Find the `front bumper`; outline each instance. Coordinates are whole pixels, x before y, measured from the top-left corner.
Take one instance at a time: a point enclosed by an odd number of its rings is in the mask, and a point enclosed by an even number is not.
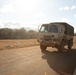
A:
[[[39,39],[38,41],[40,44],[53,47],[57,45],[60,45],[60,42],[57,40],[47,40]]]

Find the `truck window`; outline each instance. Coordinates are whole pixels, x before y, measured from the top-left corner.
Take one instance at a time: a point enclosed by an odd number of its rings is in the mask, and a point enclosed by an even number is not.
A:
[[[42,25],[41,29],[40,27],[40,32],[48,32],[48,26],[44,25]]]
[[[49,30],[49,32],[52,32],[57,33],[58,31],[58,26],[54,25],[50,25]]]

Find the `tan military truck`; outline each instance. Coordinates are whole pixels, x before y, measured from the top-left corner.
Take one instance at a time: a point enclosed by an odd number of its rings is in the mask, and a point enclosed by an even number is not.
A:
[[[47,47],[53,47],[57,48],[59,52],[65,51],[64,50],[64,46],[67,45],[69,50],[70,49],[71,49],[73,45],[73,40],[74,32],[74,28],[70,25],[68,23],[62,22],[55,22],[47,24],[42,24],[42,25],[39,30],[39,35],[38,39],[37,39],[40,44],[40,47],[42,51],[45,51]]]

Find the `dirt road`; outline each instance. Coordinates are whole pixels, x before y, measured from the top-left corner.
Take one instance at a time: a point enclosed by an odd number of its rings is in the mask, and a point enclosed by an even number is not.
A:
[[[66,52],[60,53],[59,53],[55,51],[56,49],[49,48],[46,52],[42,53],[39,47],[40,46],[33,46],[31,47],[21,48],[17,49],[5,50],[1,50],[0,53],[0,75],[73,75],[73,72],[76,66],[76,50],[74,47],[73,50],[70,50]]]

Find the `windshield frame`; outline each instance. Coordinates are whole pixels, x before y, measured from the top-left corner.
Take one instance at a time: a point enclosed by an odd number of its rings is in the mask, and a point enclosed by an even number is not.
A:
[[[45,25],[42,25],[41,27],[39,31],[39,32],[43,32],[44,33],[48,32],[49,28],[49,25],[47,24]],[[46,25],[47,28],[47,30],[45,30],[45,27],[42,31],[43,26],[44,28]]]
[[[39,32],[42,32],[45,33],[48,32],[48,33],[58,33],[59,32],[59,24],[45,24],[41,26],[40,30],[39,30]],[[52,31],[52,32],[49,31],[50,30],[50,26],[54,25],[57,26],[57,32],[54,32]],[[42,30],[42,27],[46,27],[47,26],[48,28],[47,28],[47,31],[45,29]],[[42,31],[41,30],[42,30]]]

